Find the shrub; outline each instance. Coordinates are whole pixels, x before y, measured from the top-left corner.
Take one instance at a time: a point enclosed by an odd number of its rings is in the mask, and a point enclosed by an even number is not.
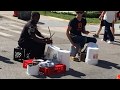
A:
[[[92,12],[86,12],[86,17],[89,18],[98,18],[100,16],[100,12],[98,11],[92,11],[94,12],[90,11]]]
[[[100,12],[98,11],[86,11],[85,14],[87,18],[98,18],[100,14]],[[71,15],[75,15],[75,12],[73,11],[50,11],[54,13],[64,14]]]

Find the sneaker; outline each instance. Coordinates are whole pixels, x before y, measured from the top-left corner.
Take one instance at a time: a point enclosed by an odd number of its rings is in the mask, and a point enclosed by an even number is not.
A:
[[[113,44],[115,42],[113,41],[107,41],[108,44]]]
[[[76,57],[70,56],[70,60],[74,61],[74,58]]]
[[[101,41],[105,41],[106,42],[108,40],[101,39]]]
[[[95,34],[94,33],[93,37],[98,38],[99,38],[99,35]]]
[[[104,41],[102,38],[101,41]]]
[[[71,60],[73,61],[80,62],[78,58],[76,57],[71,56],[70,59]]]

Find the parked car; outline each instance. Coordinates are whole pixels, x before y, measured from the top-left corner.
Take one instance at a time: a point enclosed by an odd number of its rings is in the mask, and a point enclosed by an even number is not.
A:
[[[32,11],[19,11],[18,19],[26,20],[26,21],[30,20]]]

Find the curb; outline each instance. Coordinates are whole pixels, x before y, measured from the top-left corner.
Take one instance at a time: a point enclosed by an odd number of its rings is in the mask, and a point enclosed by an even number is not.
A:
[[[46,16],[52,19],[55,19],[61,21],[69,22],[70,20],[63,19],[55,17],[50,16]]]

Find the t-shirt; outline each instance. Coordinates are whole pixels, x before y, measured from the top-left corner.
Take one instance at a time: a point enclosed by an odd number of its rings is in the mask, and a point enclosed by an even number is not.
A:
[[[110,23],[112,23],[115,18],[115,14],[119,11],[106,11],[105,15],[104,16],[103,20],[105,20]]]
[[[86,19],[84,18],[80,19],[82,20],[80,21],[76,18],[75,18],[71,20],[70,19],[69,26],[73,27],[72,28],[70,31],[71,34],[77,35],[81,36],[81,32],[84,32],[85,31]]]
[[[37,26],[35,26],[29,21],[24,27],[22,32],[18,41],[19,43],[26,42],[32,40],[33,40],[31,35],[34,34],[36,34],[38,29],[37,30]]]

